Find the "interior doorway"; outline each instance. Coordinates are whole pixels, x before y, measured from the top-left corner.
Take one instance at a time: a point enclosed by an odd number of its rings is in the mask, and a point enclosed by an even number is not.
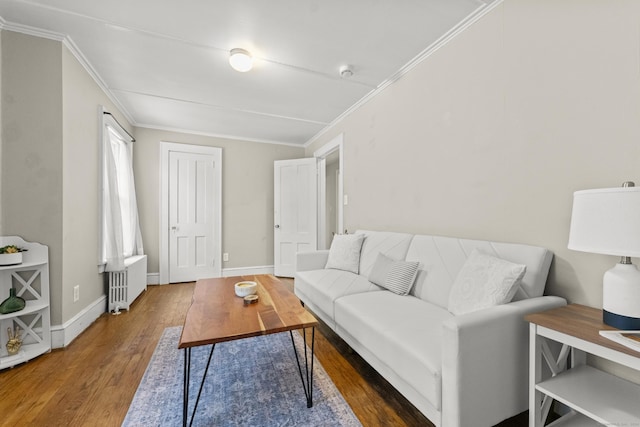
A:
[[[160,246],[160,284],[192,281],[205,277],[220,277],[222,269],[221,250],[221,214],[222,148],[161,142]]]
[[[344,198],[343,179],[344,174],[343,147],[343,134],[341,134],[316,151],[314,155],[318,162],[318,249],[329,249],[332,241],[333,235],[342,233],[344,228],[343,213],[343,202]]]
[[[274,275],[284,277],[294,277],[297,252],[317,249],[318,212],[317,203],[317,175],[317,160],[313,158],[301,158],[303,159],[280,160],[274,162]]]

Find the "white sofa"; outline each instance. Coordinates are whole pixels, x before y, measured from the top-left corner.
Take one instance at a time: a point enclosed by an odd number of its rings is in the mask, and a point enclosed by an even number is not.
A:
[[[565,299],[543,294],[553,254],[546,249],[534,246],[434,236],[360,230],[355,233],[366,236],[360,252],[359,274],[336,269],[325,269],[329,250],[298,253],[294,286],[295,292],[302,302],[329,326],[428,418],[437,426],[452,427],[472,427],[491,426],[528,409],[528,326],[522,317],[527,314],[565,305]],[[449,293],[457,275],[474,248],[507,261],[526,265],[526,272],[512,302],[456,316],[447,310]],[[379,252],[400,261],[420,261],[419,271],[409,295],[402,296],[371,283],[368,279]]]

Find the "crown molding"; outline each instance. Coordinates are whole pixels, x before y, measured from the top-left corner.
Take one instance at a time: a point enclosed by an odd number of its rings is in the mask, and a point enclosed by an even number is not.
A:
[[[136,122],[131,115],[117,99],[96,71],[91,64],[81,52],[73,40],[69,36],[59,33],[25,25],[8,22],[0,17],[0,29],[61,42],[77,60],[94,81],[132,126],[136,126]]]
[[[331,122],[310,139],[302,145],[306,148],[315,142],[322,136],[329,131],[352,113],[374,98],[388,87],[447,44],[457,36],[483,17],[505,0],[489,0],[487,1],[478,1],[479,5],[475,10],[453,28],[438,39],[407,63],[398,71],[379,85],[377,88],[368,93]]]
[[[83,67],[109,99],[133,127],[138,125],[132,116],[128,111],[115,96],[88,60],[82,53],[73,40],[68,36],[63,39],[63,44]]]
[[[2,30],[11,31],[33,36],[61,42],[65,39],[65,35],[59,33],[38,28],[29,26],[6,21],[7,20],[2,19]]]
[[[476,0],[479,6],[456,26],[441,37],[412,59],[399,70],[364,96],[304,143],[291,143],[254,138],[243,138],[237,136],[195,131],[176,128],[162,127],[136,122],[132,115],[119,101],[88,60],[82,53],[73,40],[67,35],[7,21],[0,16],[0,30],[7,30],[61,42],[67,48],[83,67],[109,99],[132,126],[137,127],[173,132],[252,142],[291,146],[294,147],[307,148],[336,126],[352,113],[371,100],[437,51],[503,2],[505,0]],[[269,61],[279,65],[288,66],[274,61]],[[326,76],[334,78],[336,76]]]
[[[231,135],[221,134],[210,132],[197,131],[185,129],[159,126],[141,123],[134,125],[138,128],[142,128],[161,131],[185,134],[203,136],[231,140],[256,143],[280,145],[300,148],[304,148],[303,143],[295,143],[278,141],[265,139],[242,137]]]

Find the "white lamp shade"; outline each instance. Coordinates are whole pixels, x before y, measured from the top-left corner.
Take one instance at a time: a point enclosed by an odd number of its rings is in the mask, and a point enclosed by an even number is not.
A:
[[[247,50],[239,48],[235,48],[230,51],[229,63],[234,70],[241,72],[247,72],[252,68],[253,64],[253,59],[251,55]]]
[[[640,257],[640,187],[619,187],[613,188],[578,191],[574,193],[574,197],[568,248],[580,251],[626,257]]]

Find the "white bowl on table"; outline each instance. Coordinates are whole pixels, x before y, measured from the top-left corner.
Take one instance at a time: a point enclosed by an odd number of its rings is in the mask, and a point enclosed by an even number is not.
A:
[[[253,281],[241,281],[234,285],[235,290],[235,294],[240,297],[244,297],[249,295],[253,295],[257,293],[257,283]]]

